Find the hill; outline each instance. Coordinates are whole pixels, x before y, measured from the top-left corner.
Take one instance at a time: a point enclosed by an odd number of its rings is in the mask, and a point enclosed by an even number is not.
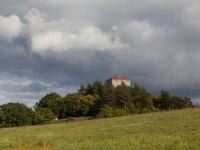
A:
[[[8,128],[4,128],[0,129],[0,149],[21,149],[19,148],[34,149],[42,148],[57,150],[62,150],[66,149],[69,150],[92,149],[90,150],[99,149],[112,149],[117,150],[126,149],[140,149],[144,150],[151,149],[170,149],[168,150],[177,149],[200,149],[200,108],[195,108],[193,109],[189,109],[159,112],[137,115],[133,115],[121,117],[105,119],[98,119],[74,122],[45,125]]]

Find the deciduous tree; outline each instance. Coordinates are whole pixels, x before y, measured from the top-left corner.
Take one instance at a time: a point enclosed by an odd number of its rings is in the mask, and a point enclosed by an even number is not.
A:
[[[33,112],[31,108],[28,108],[25,104],[19,103],[11,103],[4,104],[0,106],[0,108],[1,122],[6,126],[10,126],[10,127],[14,126],[18,126],[31,125],[32,123]]]
[[[47,94],[43,97],[41,99],[38,103],[36,103],[35,107],[41,107],[46,108],[48,106],[48,102],[52,101],[53,100],[60,99],[61,97],[59,94],[55,93],[50,93],[48,94]]]
[[[43,124],[47,124],[54,120],[56,117],[49,108],[44,108],[40,107],[36,109],[34,113],[33,120],[33,124],[36,125]]]

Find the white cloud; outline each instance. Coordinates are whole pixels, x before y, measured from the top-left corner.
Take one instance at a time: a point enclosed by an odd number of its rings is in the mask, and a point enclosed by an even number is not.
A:
[[[26,32],[30,35],[35,34],[33,33],[40,32],[44,27],[44,23],[46,14],[44,13],[40,13],[36,8],[32,8],[24,17],[24,18],[27,22],[26,27]]]
[[[28,24],[26,25],[27,29],[27,33],[28,32],[31,39],[31,46],[32,50],[40,54],[44,55],[44,53],[48,51],[56,52],[61,52],[71,50],[85,50],[102,51],[107,50],[124,49],[128,47],[128,45],[121,42],[118,36],[111,32],[104,32],[99,28],[95,26],[88,23],[83,23],[83,25],[78,25],[71,27],[67,27],[72,25],[73,23],[65,19],[62,19],[58,21],[52,20],[48,22],[45,22],[45,14],[41,14],[37,9],[33,8],[30,12],[26,14],[24,18],[27,20]]]
[[[102,51],[107,50],[124,49],[128,47],[128,45],[126,44],[120,43],[119,39],[115,36],[113,41],[112,38],[114,38],[110,34],[103,32],[98,28],[94,26],[89,26],[81,30],[76,34],[67,33],[63,33],[59,31],[53,31],[38,33],[34,34],[31,39],[32,43],[31,46],[33,51],[38,52],[36,53],[42,54],[47,51],[60,52],[61,50],[61,52],[69,50],[85,50]]]
[[[20,20],[18,16],[14,15],[10,15],[9,17],[0,16],[0,38],[4,40],[12,41],[12,39],[18,37],[18,35],[22,32],[23,24]]]

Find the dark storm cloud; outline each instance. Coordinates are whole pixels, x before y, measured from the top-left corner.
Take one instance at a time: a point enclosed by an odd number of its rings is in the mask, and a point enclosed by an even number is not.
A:
[[[132,84],[137,83],[156,95],[160,94],[160,90],[167,90],[174,95],[187,96],[193,98],[197,102],[199,98],[200,84],[199,70],[200,60],[199,42],[200,36],[199,24],[200,3],[194,0],[172,1],[173,0],[164,1],[152,0],[144,2],[139,0],[111,1],[99,0],[95,1],[91,0],[87,0],[83,2],[76,0],[72,1],[58,0],[43,0],[13,1],[10,0],[2,2],[0,9],[0,96],[0,103],[5,103],[9,101],[17,101],[26,103],[30,106],[47,93],[52,92],[57,92],[63,96],[70,92],[76,92],[80,84],[92,83],[96,80],[103,82],[116,74],[121,74],[132,79]]]
[[[22,88],[22,91],[26,91],[27,93],[27,91],[32,92],[38,92],[43,91],[47,89],[47,88],[48,87],[43,84],[36,82],[35,83],[31,83],[31,84],[27,86]]]

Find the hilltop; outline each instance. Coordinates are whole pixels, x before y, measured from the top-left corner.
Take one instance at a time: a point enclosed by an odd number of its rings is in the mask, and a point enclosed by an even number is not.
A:
[[[157,149],[200,149],[200,135],[198,131],[200,130],[200,108],[192,108],[194,109],[189,109],[157,112],[137,115],[132,115],[120,117],[112,118],[98,119],[83,121],[54,124],[33,126],[28,126],[9,128],[4,128],[0,129],[0,149],[17,149],[21,146],[41,146],[51,147],[51,149],[61,150],[65,149],[69,150],[92,149],[90,150],[99,149],[116,149],[114,150],[129,149]]]

